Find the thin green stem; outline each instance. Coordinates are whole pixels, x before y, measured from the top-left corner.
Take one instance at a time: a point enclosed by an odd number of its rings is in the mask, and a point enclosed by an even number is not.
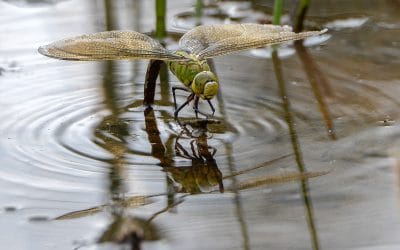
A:
[[[285,114],[285,119],[289,129],[289,133],[295,157],[295,159],[298,169],[301,174],[305,174],[306,172],[300,145],[293,117],[290,106],[290,102],[287,93],[285,82],[283,76],[282,67],[281,62],[278,56],[277,50],[274,49],[272,53],[272,59],[274,67],[275,73],[279,87],[279,92],[283,103],[283,107]],[[303,200],[305,207],[306,212],[306,216],[311,238],[312,245],[312,249],[316,250],[320,249],[319,242],[314,220],[313,210],[311,198],[309,194],[309,190],[308,183],[306,179],[302,179],[300,182],[300,186]]]
[[[281,21],[281,18],[283,10],[283,0],[275,0],[274,4],[273,15],[273,24],[276,25],[280,25]]]
[[[166,12],[166,0],[156,0],[156,37],[159,39],[161,39],[165,37],[166,33],[166,26],[165,22]]]
[[[198,0],[196,1],[195,10],[196,19],[197,17],[198,19],[201,18],[202,14],[202,10],[204,5],[203,2],[203,0]]]

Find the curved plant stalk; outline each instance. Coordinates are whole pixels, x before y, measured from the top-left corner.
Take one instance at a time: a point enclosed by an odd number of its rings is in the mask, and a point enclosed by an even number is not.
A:
[[[285,119],[289,129],[289,135],[291,140],[292,146],[294,152],[296,164],[299,172],[302,175],[306,174],[306,169],[303,160],[300,143],[298,139],[297,133],[290,106],[290,102],[288,96],[285,83],[283,76],[282,66],[276,48],[274,48],[272,54],[272,59],[275,73],[279,88],[279,92],[283,105],[285,115]],[[316,250],[320,249],[316,226],[315,226],[313,210],[311,198],[309,194],[309,188],[307,179],[300,179],[300,189],[305,207],[306,213],[307,222],[311,238],[312,246],[313,249]],[[280,24],[280,17],[276,16],[278,22],[274,24]],[[279,13],[279,11],[274,11],[274,13]]]
[[[156,81],[160,71],[161,67],[162,64],[166,64],[161,60],[150,60],[147,69],[145,78],[144,91],[144,96],[143,105],[147,106],[151,106],[154,102],[156,83]]]
[[[296,164],[300,174],[303,175],[306,173],[305,165],[304,164],[300,145],[294,123],[293,117],[290,106],[290,102],[287,93],[282,71],[281,62],[278,56],[276,49],[274,49],[272,53],[272,58],[276,76],[279,87],[280,95],[283,103],[283,107],[285,115],[285,119],[289,129],[289,134],[291,141],[295,157]],[[302,178],[300,181],[300,189],[305,207],[308,227],[311,235],[312,249],[316,250],[320,249],[318,237],[315,225],[314,218],[312,203],[311,198],[309,194],[309,189],[308,182],[306,178]]]
[[[298,0],[296,11],[294,13],[293,22],[292,27],[293,25],[293,31],[296,32],[301,32],[303,29],[303,25],[306,14],[310,3],[310,0]]]
[[[325,77],[323,73],[313,59],[301,42],[295,42],[294,46],[299,57],[301,61],[305,72],[314,94],[316,101],[317,99],[319,109],[323,117],[329,138],[333,140],[337,139],[332,118],[329,109],[328,105],[326,104],[325,97],[328,96],[332,96],[332,91],[330,85],[328,81]]]

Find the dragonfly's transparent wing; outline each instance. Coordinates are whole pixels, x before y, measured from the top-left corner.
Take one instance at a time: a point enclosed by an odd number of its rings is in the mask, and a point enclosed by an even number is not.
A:
[[[102,32],[60,40],[45,46],[39,47],[38,51],[42,54],[54,58],[66,60],[80,60],[84,61],[101,60],[137,59],[150,59],[173,60],[183,60],[182,56],[176,55],[164,48],[159,42],[144,34],[133,31],[105,31],[107,32]]]
[[[318,35],[326,32],[326,30],[318,31],[313,31],[297,33],[292,32],[291,27],[287,26],[268,25],[256,24],[224,24],[220,25],[207,25],[199,26],[191,30],[181,37],[180,44],[181,49],[186,50],[196,55],[201,59],[228,54],[237,51],[253,48],[262,47],[287,41],[298,40],[308,37]]]

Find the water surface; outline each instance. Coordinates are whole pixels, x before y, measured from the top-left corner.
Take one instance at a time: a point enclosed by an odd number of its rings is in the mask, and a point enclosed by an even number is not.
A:
[[[109,234],[112,223],[127,223],[127,228],[141,236],[144,231],[142,249],[398,249],[400,245],[399,185],[400,117],[398,100],[400,79],[399,65],[400,25],[398,1],[319,1],[312,5],[306,25],[309,29],[330,28],[328,35],[305,41],[305,46],[284,45],[278,50],[285,86],[276,81],[276,66],[271,58],[271,49],[259,49],[214,59],[214,64],[221,83],[221,94],[214,100],[217,124],[190,126],[185,131],[173,118],[173,102],[170,87],[180,83],[171,75],[157,88],[156,102],[151,110],[142,105],[147,62],[65,62],[43,57],[36,52],[38,46],[66,37],[111,29],[130,29],[142,32],[154,31],[154,1],[114,1],[110,10],[109,1],[73,1],[0,1],[0,120],[0,197],[1,243],[9,249],[120,249],[118,244],[104,243],[116,238]],[[194,17],[193,1],[168,1],[168,30],[183,31],[199,23],[246,22],[268,22],[272,3],[225,1],[205,8],[200,19]],[[195,115],[188,107],[180,114],[189,119]],[[180,92],[178,102],[183,102],[187,96]],[[176,47],[176,43],[170,38],[167,46]]]

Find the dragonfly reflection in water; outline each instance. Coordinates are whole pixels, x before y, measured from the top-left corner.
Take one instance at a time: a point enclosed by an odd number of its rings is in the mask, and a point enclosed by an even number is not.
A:
[[[206,59],[252,48],[257,48],[289,41],[298,40],[324,33],[327,29],[320,31],[312,31],[297,33],[292,32],[289,26],[250,24],[227,24],[205,25],[199,26],[189,31],[181,37],[179,44],[180,50],[176,51],[167,50],[159,42],[144,34],[133,31],[109,31],[80,36],[61,40],[39,48],[41,54],[54,58],[65,60],[92,61],[100,60],[143,59],[153,59],[166,61],[172,73],[183,83],[184,87],[172,87],[175,107],[174,116],[176,120],[180,111],[192,101],[196,118],[199,113],[208,117],[206,113],[199,111],[198,104],[200,99],[206,100],[210,106],[213,115],[215,110],[210,100],[218,93],[219,83],[217,76],[211,70]],[[190,93],[185,102],[177,107],[175,90],[182,90]]]
[[[272,165],[293,155],[284,155],[256,166],[246,168],[241,171],[233,172],[223,177],[214,157],[217,152],[215,148],[210,146],[209,140],[212,133],[207,126],[227,126],[219,121],[209,120],[196,120],[187,122],[182,129],[174,139],[175,145],[175,157],[180,157],[190,160],[180,164],[174,156],[169,154],[159,154],[159,152],[165,152],[166,146],[161,139],[157,124],[157,120],[151,107],[149,107],[144,111],[145,121],[145,128],[149,142],[152,147],[152,156],[160,161],[160,166],[172,182],[174,188],[164,193],[158,193],[146,195],[138,194],[115,201],[111,201],[106,204],[65,214],[54,219],[59,220],[74,219],[93,215],[100,212],[114,210],[111,208],[118,208],[119,214],[114,215],[114,219],[97,241],[98,243],[113,242],[120,244],[124,244],[128,242],[139,245],[141,241],[153,240],[157,239],[157,233],[154,229],[154,221],[158,216],[167,212],[185,202],[185,198],[189,195],[206,193],[233,192],[259,187],[270,184],[274,184],[300,180],[323,175],[328,172],[311,172],[301,173],[295,172],[277,175],[262,176],[253,178],[248,178],[244,181],[238,182],[236,186],[224,188],[223,181],[257,170]],[[169,203],[164,207],[146,218],[132,217],[132,210],[149,205],[151,203],[165,199],[166,197]],[[171,202],[169,202],[170,191],[174,192]]]
[[[180,185],[180,192],[185,192],[193,194],[212,191],[214,186],[218,185],[220,193],[224,193],[224,186],[222,180],[222,174],[218,168],[214,155],[218,151],[213,147],[208,145],[207,123],[210,121],[205,121],[197,132],[199,134],[195,135],[194,131],[189,131],[185,125],[180,135],[175,139],[175,148],[176,156],[191,160],[190,164],[165,170],[171,173],[171,179]],[[186,136],[186,139],[190,139],[190,150],[185,149],[178,140]]]
[[[281,156],[254,166],[246,168],[240,171],[231,173],[230,175],[222,176],[214,156],[217,152],[215,148],[208,145],[208,140],[210,136],[208,135],[207,124],[212,123],[218,123],[218,121],[208,120],[197,120],[190,124],[196,127],[191,132],[186,128],[175,138],[175,150],[176,156],[185,158],[191,160],[191,164],[180,166],[172,159],[166,159],[165,162],[172,162],[162,167],[174,184],[174,191],[181,194],[177,201],[161,211],[164,212],[170,208],[184,202],[183,198],[191,194],[233,192],[239,190],[244,190],[269,185],[283,183],[316,177],[327,174],[327,171],[298,173],[299,172],[290,172],[282,174],[263,176],[251,178],[237,183],[235,187],[230,187],[224,188],[223,181],[263,168],[273,165],[292,156],[291,154]],[[145,196],[140,195],[127,197],[120,201],[118,205],[122,207],[132,209],[150,204],[157,197],[167,196],[169,193],[159,193]],[[73,219],[92,215],[102,211],[109,207],[117,204],[116,204],[111,203],[83,210],[71,212],[58,217],[55,219]],[[151,129],[147,129],[156,135],[160,134],[156,127],[156,123],[150,112],[146,118],[150,120]],[[178,141],[184,139],[189,140],[189,143],[184,144]],[[163,141],[159,140],[160,144]],[[188,146],[185,149],[184,145]]]

